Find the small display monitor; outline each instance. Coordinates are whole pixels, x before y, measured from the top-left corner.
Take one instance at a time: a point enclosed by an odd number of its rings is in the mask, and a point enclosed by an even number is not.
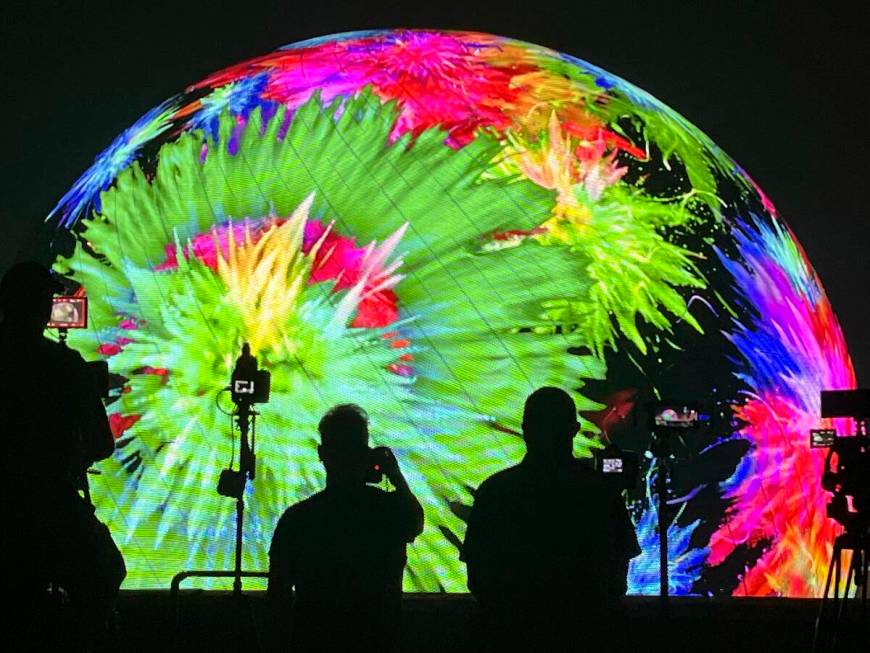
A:
[[[83,329],[87,327],[87,297],[58,296],[53,298],[53,304],[50,319],[47,325],[48,328],[71,329]]]
[[[833,446],[836,438],[836,431],[833,429],[826,428],[822,429],[812,429],[810,432],[810,446],[813,448],[825,448]]]
[[[659,428],[685,430],[696,428],[704,418],[699,412],[698,407],[690,404],[668,403],[661,403],[652,405],[651,416],[651,428]]]

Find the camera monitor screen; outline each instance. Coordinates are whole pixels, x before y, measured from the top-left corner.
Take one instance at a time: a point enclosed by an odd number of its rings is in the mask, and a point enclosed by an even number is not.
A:
[[[50,328],[77,329],[83,329],[87,328],[87,297],[54,297],[50,319],[47,325]]]
[[[601,471],[605,474],[619,474],[623,472],[623,460],[620,458],[603,458],[601,461]]]
[[[334,404],[356,402],[370,414],[371,446],[389,446],[425,510],[426,530],[409,546],[404,588],[413,592],[466,592],[468,579],[459,552],[475,490],[488,476],[523,460],[522,403],[535,388],[555,385],[570,392],[581,415],[572,454],[587,459],[611,440],[622,450],[646,451],[649,428],[613,428],[615,396],[677,397],[733,404],[735,417],[696,431],[677,463],[685,504],[669,527],[672,595],[819,596],[838,525],[823,517],[828,496],[807,470],[820,469],[826,451],[809,447],[808,430],[819,426],[819,390],[854,387],[854,373],[840,326],[817,276],[791,230],[755,182],[699,129],[637,87],[573,56],[511,39],[479,33],[399,30],[350,33],[306,41],[214,73],[152,109],[122,132],[60,200],[53,217],[74,234],[78,246],[55,267],[80,283],[90,299],[91,329],[71,332],[67,341],[88,360],[103,358],[124,385],[108,412],[119,446],[90,486],[99,516],[110,526],[127,559],[127,588],[165,588],[179,570],[233,568],[235,505],[214,491],[219,474],[232,457],[234,441],[214,399],[227,385],[243,341],[272,376],[271,397],[257,407],[257,475],[246,492],[244,567],[266,569],[271,534],[284,509],[324,488],[325,473],[317,454],[319,418]],[[647,492],[655,461],[641,457],[637,488],[625,491],[643,553],[631,561],[627,586],[632,594],[658,594],[657,514]],[[658,417],[669,427],[687,426],[696,418],[679,404]],[[221,581],[197,580],[191,586],[221,587]]]
[[[811,439],[810,446],[814,448],[824,448],[833,446],[837,435],[835,429],[811,429],[810,434]]]

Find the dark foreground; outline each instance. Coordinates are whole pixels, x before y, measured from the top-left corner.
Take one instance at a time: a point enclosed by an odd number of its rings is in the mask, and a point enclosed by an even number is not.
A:
[[[634,651],[685,651],[724,652],[763,651],[767,653],[810,651],[818,600],[744,599],[682,599],[673,601],[669,628],[662,628],[656,599],[631,597],[626,602],[631,619]],[[246,593],[242,610],[236,609],[236,603],[228,592],[182,591],[177,616],[167,591],[125,591],[120,596],[119,649],[125,651],[207,651],[211,653],[242,650],[250,652],[283,650],[276,644],[268,623],[268,607],[263,592]],[[474,600],[466,595],[409,595],[404,600],[403,651],[412,652],[479,651],[482,635],[477,622]],[[859,630],[857,610],[853,610],[849,631],[841,639],[840,651],[867,651],[870,644]],[[244,642],[239,646],[238,627],[244,630]]]

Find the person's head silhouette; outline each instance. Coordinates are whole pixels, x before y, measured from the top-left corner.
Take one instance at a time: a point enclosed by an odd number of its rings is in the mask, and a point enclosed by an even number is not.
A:
[[[321,438],[321,443],[318,448],[318,454],[326,470],[328,485],[352,485],[365,483],[370,450],[368,444],[369,437],[367,413],[357,404],[340,404],[330,409],[320,420],[318,427]]]
[[[522,428],[529,458],[533,461],[548,464],[556,464],[570,460],[572,456],[572,441],[579,428],[575,403],[568,393],[556,387],[541,387],[527,398],[524,409]]]
[[[63,286],[44,265],[31,261],[14,264],[4,275],[0,283],[0,308],[3,314],[3,322],[20,335],[41,335],[51,315],[53,295],[63,291]]]

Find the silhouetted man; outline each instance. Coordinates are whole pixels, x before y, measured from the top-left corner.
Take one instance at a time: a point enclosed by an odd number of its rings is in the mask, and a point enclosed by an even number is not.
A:
[[[576,407],[571,397],[559,388],[545,387],[534,392],[526,401],[522,425],[527,454],[519,464],[493,475],[478,488],[468,523],[462,558],[467,563],[469,588],[478,600],[491,626],[489,637],[494,650],[525,650],[558,651],[581,649],[595,651],[606,650],[608,641],[618,639],[620,633],[609,633],[607,624],[617,607],[619,597],[625,593],[628,560],[640,553],[634,530],[619,492],[572,455],[572,440],[578,430]]]
[[[294,605],[292,640],[295,651],[394,651],[397,646],[400,615],[403,570],[406,562],[406,544],[412,542],[423,529],[423,510],[409,488],[392,453],[387,448],[369,449],[367,414],[357,405],[346,404],[333,407],[319,422],[321,441],[318,453],[326,471],[326,489],[286,510],[277,525],[270,550],[269,595],[280,606]],[[389,493],[367,484],[376,462],[396,490]]]
[[[125,573],[123,561],[106,528],[95,518],[93,508],[79,495],[78,488],[85,470],[95,461],[108,457],[114,451],[114,442],[94,376],[79,354],[42,336],[51,313],[53,295],[64,289],[45,267],[28,261],[11,267],[0,282],[0,309],[4,315],[0,328],[0,422],[2,437],[0,480],[2,487],[2,523],[4,597],[13,614],[7,613],[12,639],[28,639],[27,627],[44,601],[49,583],[55,583],[66,591],[80,630],[78,643],[64,642],[66,649],[89,646],[103,632]]]

